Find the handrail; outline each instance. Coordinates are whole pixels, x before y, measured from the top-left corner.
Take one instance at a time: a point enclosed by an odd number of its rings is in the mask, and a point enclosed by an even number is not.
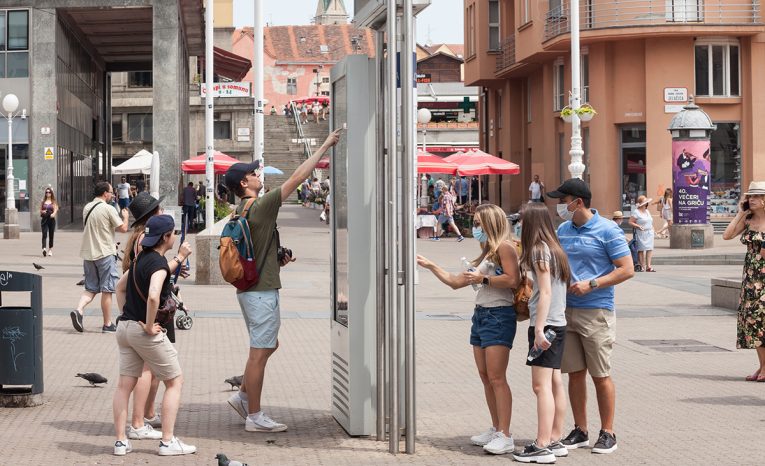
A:
[[[294,121],[297,129],[298,135],[299,140],[303,142],[304,148],[304,155],[306,160],[312,156],[312,151],[309,143],[304,133],[302,124],[300,121],[299,112],[295,103],[291,100],[290,105]],[[313,171],[313,176],[314,178],[318,176],[317,170],[315,168]]]

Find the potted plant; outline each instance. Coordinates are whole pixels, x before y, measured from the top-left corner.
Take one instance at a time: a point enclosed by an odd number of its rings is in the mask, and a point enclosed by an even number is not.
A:
[[[565,122],[570,123],[574,114],[575,113],[573,109],[568,106],[564,106],[560,111],[560,116]]]
[[[590,121],[597,113],[593,107],[588,104],[584,104],[578,108],[576,112],[579,117],[582,121]]]

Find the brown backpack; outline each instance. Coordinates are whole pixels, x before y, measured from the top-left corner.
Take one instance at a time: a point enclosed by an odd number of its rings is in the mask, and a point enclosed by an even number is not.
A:
[[[254,246],[250,231],[249,223],[247,219],[249,211],[255,200],[251,198],[246,201],[241,213],[233,212],[230,219],[224,228],[220,238],[219,251],[219,265],[223,278],[240,290],[245,291],[258,283],[260,276],[260,268],[254,257]],[[260,261],[261,268],[270,245],[264,251]]]

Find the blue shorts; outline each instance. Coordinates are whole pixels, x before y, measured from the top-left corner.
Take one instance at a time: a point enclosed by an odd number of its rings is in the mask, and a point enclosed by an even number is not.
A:
[[[95,260],[84,260],[83,263],[85,282],[84,287],[86,291],[96,294],[101,293],[114,293],[119,278],[115,256],[111,255]]]
[[[129,205],[131,201],[130,198],[119,198],[118,201],[118,203],[120,210],[123,209],[128,208]]]
[[[249,334],[251,348],[276,348],[280,323],[279,293],[276,289],[264,291],[250,291],[237,293],[237,297]]]
[[[515,310],[513,306],[503,306],[487,308],[477,305],[473,313],[470,340],[470,345],[484,348],[495,345],[502,345],[512,348],[514,338],[516,334],[517,318]]]

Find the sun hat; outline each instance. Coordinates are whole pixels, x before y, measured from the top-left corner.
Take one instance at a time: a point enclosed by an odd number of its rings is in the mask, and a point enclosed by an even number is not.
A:
[[[765,195],[765,181],[752,181],[749,186],[748,190],[743,194],[748,195]]]
[[[141,242],[141,246],[146,247],[154,247],[159,241],[162,236],[166,233],[173,231],[175,226],[174,217],[165,214],[153,216],[147,221],[145,228],[145,235]]]
[[[612,215],[612,218],[624,218],[624,215],[622,211],[617,211],[619,210],[615,211],[614,211]]]
[[[162,195],[158,200],[152,196],[147,192],[140,192],[127,207],[134,218],[133,222],[130,226],[131,228],[137,223],[146,218],[155,208],[159,206],[164,198]]]
[[[641,203],[640,203],[635,206],[639,207],[643,207],[642,206],[650,204],[653,200],[652,198],[646,198],[646,200]]]

